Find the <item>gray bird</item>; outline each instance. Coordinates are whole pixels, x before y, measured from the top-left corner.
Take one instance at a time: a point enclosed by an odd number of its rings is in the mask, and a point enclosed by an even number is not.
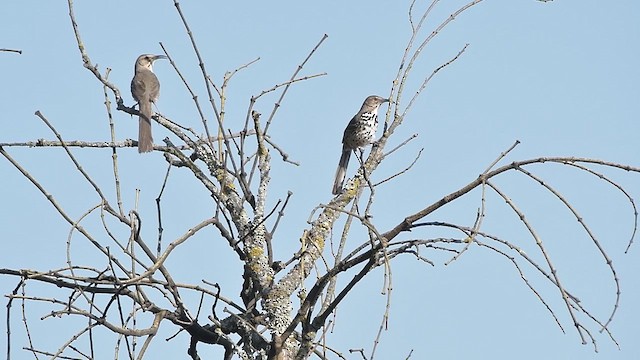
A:
[[[358,149],[362,150],[363,147],[374,142],[376,132],[378,123],[377,116],[380,105],[390,100],[376,95],[372,95],[366,98],[362,106],[356,115],[351,119],[344,132],[342,141],[343,145],[342,149],[342,153],[336,173],[332,192],[335,196],[340,193],[346,176],[346,172],[350,157],[352,151]]]
[[[159,96],[160,85],[156,76],[153,72],[152,66],[154,61],[160,59],[166,59],[167,57],[163,55],[142,54],[137,58],[134,69],[134,76],[131,82],[131,92],[134,99],[138,102],[140,115],[139,118],[139,125],[138,148],[139,153],[149,152],[153,150],[153,142],[151,128],[151,118],[153,114],[152,108],[152,104],[156,102]]]

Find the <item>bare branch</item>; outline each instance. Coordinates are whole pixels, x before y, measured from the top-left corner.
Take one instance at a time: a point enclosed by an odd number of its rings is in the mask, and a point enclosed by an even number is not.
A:
[[[0,52],[10,52],[20,54],[22,54],[22,50],[13,49],[1,48],[0,47]]]
[[[508,171],[534,164],[540,164],[548,162],[559,163],[563,164],[567,163],[590,164],[595,164],[622,170],[640,173],[640,168],[596,159],[573,157],[543,157],[520,161],[516,161],[482,175],[462,188],[441,198],[441,199],[420,211],[414,214],[408,216],[391,230],[381,235],[390,241],[400,233],[409,229],[410,225],[430,214],[439,208],[459,198],[474,189],[485,181]]]
[[[569,297],[564,287],[560,281],[560,279],[548,253],[543,245],[542,241],[531,224],[527,221],[524,214],[519,210],[511,199],[499,189],[487,180],[486,184],[503,198],[515,213],[516,213],[527,230],[534,239],[543,256],[553,278],[570,315],[575,326],[582,340],[583,345],[587,343],[581,330],[583,329],[576,318],[572,308],[569,303]]]

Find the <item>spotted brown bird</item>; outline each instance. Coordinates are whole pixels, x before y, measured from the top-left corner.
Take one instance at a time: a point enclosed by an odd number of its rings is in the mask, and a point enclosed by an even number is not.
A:
[[[140,115],[139,120],[138,153],[145,153],[153,150],[153,141],[151,129],[151,118],[153,114],[152,106],[157,100],[159,96],[160,85],[157,77],[153,72],[152,66],[154,61],[160,59],[166,59],[167,57],[163,55],[142,54],[137,58],[134,69],[134,76],[131,82],[131,92],[134,99],[138,102]]]
[[[335,176],[332,193],[336,195],[340,193],[346,176],[346,172],[351,153],[353,150],[360,149],[374,141],[378,123],[377,115],[380,105],[390,100],[376,95],[372,95],[367,97],[356,115],[352,118],[344,131],[342,142],[343,144],[342,153]]]

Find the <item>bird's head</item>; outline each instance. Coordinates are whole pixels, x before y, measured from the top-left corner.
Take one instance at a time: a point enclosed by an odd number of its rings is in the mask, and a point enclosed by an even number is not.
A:
[[[363,104],[362,108],[365,109],[376,109],[382,104],[389,101],[390,100],[376,95],[371,95],[366,98]]]
[[[144,54],[142,55],[141,55],[137,58],[135,67],[138,68],[145,68],[151,70],[152,70],[152,65],[155,60],[161,59],[165,59],[168,57],[164,55]]]

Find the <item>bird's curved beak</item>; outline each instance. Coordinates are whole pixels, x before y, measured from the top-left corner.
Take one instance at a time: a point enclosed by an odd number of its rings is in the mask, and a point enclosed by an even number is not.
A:
[[[164,55],[154,55],[153,58],[154,61],[160,59],[168,59],[168,57]]]

